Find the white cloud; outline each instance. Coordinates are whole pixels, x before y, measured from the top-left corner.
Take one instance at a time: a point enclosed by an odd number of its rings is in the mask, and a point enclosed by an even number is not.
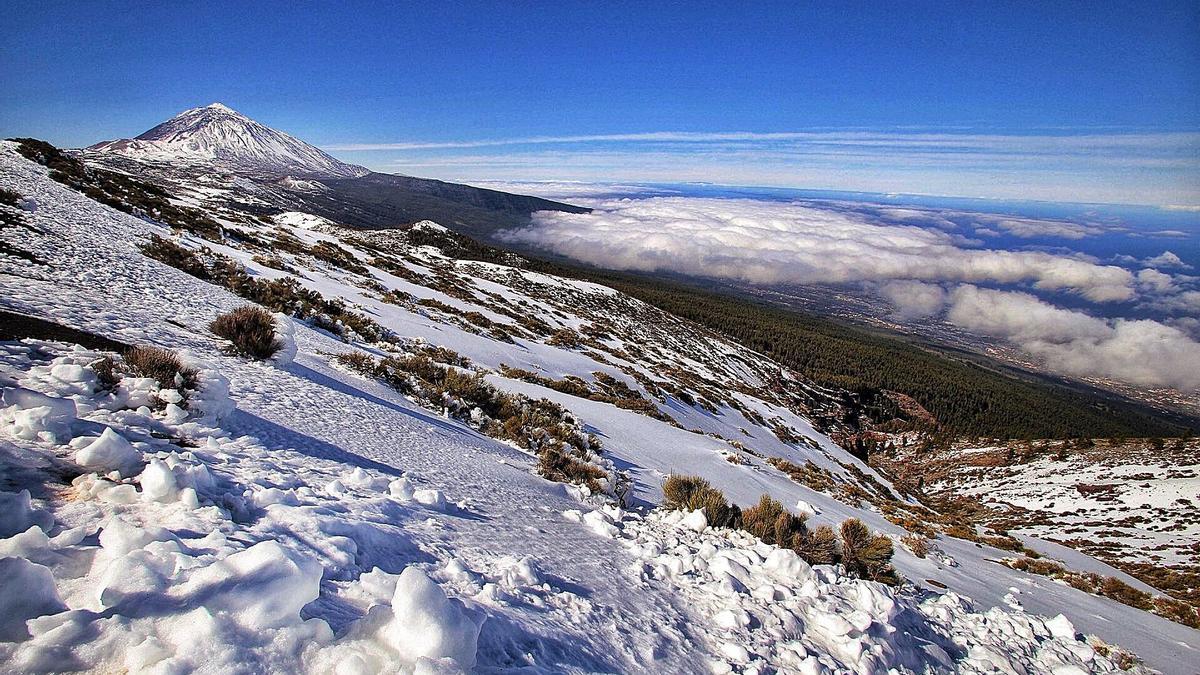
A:
[[[1171,275],[1160,272],[1154,269],[1147,268],[1139,271],[1136,276],[1139,287],[1147,292],[1159,294],[1169,292],[1175,288],[1175,284],[1174,279]]]
[[[622,199],[584,201],[596,210],[589,214],[539,212],[532,227],[503,234],[507,240],[535,245],[586,262],[619,269],[674,272],[766,284],[840,284],[902,280],[1009,284],[1031,283],[1038,289],[1074,292],[1094,302],[1125,301],[1135,296],[1134,274],[1122,268],[1044,252],[965,249],[957,235],[913,226],[877,223],[860,214],[824,209],[805,204],[743,200],[666,197],[636,200]]]
[[[1187,315],[1200,316],[1200,291],[1194,290],[1186,290],[1175,294],[1155,298],[1143,304],[1161,312],[1172,315]]]
[[[1104,230],[1094,226],[1066,221],[1056,220],[1043,220],[1024,218],[1000,218],[992,220],[984,220],[980,222],[989,222],[1015,236],[1023,238],[1054,237],[1077,240],[1089,236],[1101,235]]]
[[[1170,267],[1188,269],[1191,267],[1176,254],[1168,250],[1157,256],[1148,258],[1143,261],[1147,265],[1155,268]]]
[[[893,281],[882,285],[879,289],[880,294],[894,306],[894,315],[899,319],[913,319],[929,317],[940,313],[946,302],[946,291],[939,285],[913,281]]]
[[[1178,328],[1155,321],[1118,319],[1106,320],[1051,305],[1029,294],[983,289],[970,285],[962,285],[950,293],[950,308],[946,317],[949,322],[975,332],[1007,339],[1044,360],[1048,367],[1070,375],[1107,377],[1142,386],[1170,386],[1185,391],[1200,390],[1200,344]]]

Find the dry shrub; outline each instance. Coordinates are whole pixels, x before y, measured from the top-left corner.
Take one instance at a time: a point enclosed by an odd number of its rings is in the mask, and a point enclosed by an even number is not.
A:
[[[597,466],[577,459],[559,450],[552,448],[545,448],[539,454],[539,474],[550,480],[567,483],[584,484],[594,493],[603,492],[598,480],[606,477],[605,472]]]
[[[181,392],[195,388],[195,371],[184,366],[174,352],[163,348],[139,345],[131,348],[124,354],[123,360],[132,373],[137,376],[154,378],[162,388],[175,388]]]
[[[1186,602],[1164,596],[1160,596],[1153,599],[1153,607],[1155,613],[1172,621],[1194,628],[1200,629],[1200,613],[1197,608]]]
[[[1057,577],[1067,572],[1064,566],[1058,563],[1045,560],[1039,560],[1028,557],[1006,561],[1007,565],[1015,569],[1032,573],[1044,576]]]
[[[1143,610],[1150,610],[1153,606],[1151,594],[1137,589],[1114,577],[1106,577],[1100,584],[1098,589],[1101,594],[1124,604]]]
[[[744,529],[768,543],[799,550],[807,536],[806,517],[793,515],[786,510],[780,502],[764,494],[757,505],[744,510],[742,516]]]
[[[212,276],[204,262],[195,252],[161,236],[152,234],[149,241],[140,247],[140,251],[146,256],[167,264],[195,277],[206,280],[210,280]]]
[[[549,345],[562,347],[570,349],[577,348],[582,345],[582,340],[580,335],[572,329],[564,327],[556,331],[547,342]]]
[[[812,565],[825,564],[835,564],[838,558],[838,550],[837,537],[832,527],[828,525],[821,525],[810,532],[804,539],[796,550],[801,557]]]
[[[337,362],[350,369],[361,374],[368,375],[373,375],[377,364],[376,359],[362,352],[356,351],[339,353],[334,357]]]
[[[120,381],[121,377],[116,361],[110,356],[106,356],[90,364],[90,366],[95,373],[101,390],[106,391],[110,391],[116,388]]]
[[[231,342],[230,352],[239,355],[259,359],[268,359],[282,347],[282,343],[275,337],[275,320],[272,314],[266,310],[254,305],[245,305],[219,316],[209,324],[209,328],[214,334],[227,339]]]
[[[742,525],[742,513],[738,506],[729,504],[723,492],[713,487],[704,479],[694,476],[670,475],[664,483],[663,488],[668,508],[692,510],[703,509],[709,524],[715,527],[738,527]]]
[[[891,583],[896,579],[896,573],[889,563],[894,553],[892,540],[885,535],[873,534],[867,526],[856,518],[850,518],[843,522],[840,528],[842,551],[842,561],[848,572],[862,578]]]
[[[931,549],[929,538],[919,534],[909,534],[901,537],[901,542],[911,553],[919,558],[926,558]]]

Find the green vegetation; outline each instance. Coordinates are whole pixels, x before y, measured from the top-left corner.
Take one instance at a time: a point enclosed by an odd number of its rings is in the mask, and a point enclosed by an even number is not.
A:
[[[957,434],[1003,438],[1119,437],[1180,434],[1184,429],[1134,410],[1060,388],[1017,379],[968,361],[958,360],[902,339],[816,317],[701,290],[631,277],[596,279],[623,292],[726,335],[789,366],[820,385],[862,392],[889,390],[908,394],[934,415],[941,424]]]

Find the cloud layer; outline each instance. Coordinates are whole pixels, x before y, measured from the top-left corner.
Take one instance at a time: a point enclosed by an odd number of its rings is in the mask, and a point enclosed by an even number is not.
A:
[[[674,272],[768,284],[846,283],[903,279],[1007,284],[1028,282],[1041,289],[1074,292],[1094,302],[1126,301],[1135,295],[1135,277],[1127,270],[1071,257],[1042,253],[962,248],[960,235],[916,226],[876,223],[858,214],[834,211],[803,204],[741,200],[666,197],[636,200],[616,199],[588,203],[596,209],[591,214],[535,213],[535,227],[507,234],[511,241],[539,246],[587,262],[619,269]]]
[[[984,249],[956,232],[960,224],[917,209],[858,210],[812,203],[678,197],[614,198],[586,201],[595,210],[588,214],[538,212],[531,227],[501,234],[508,241],[535,246],[600,266],[639,271],[665,271],[768,285],[789,284],[848,285],[876,293],[892,304],[899,319],[938,317],[972,332],[1011,341],[1059,372],[1072,375],[1109,377],[1142,386],[1170,386],[1186,390],[1200,389],[1200,345],[1185,332],[1190,317],[1184,316],[1171,325],[1153,320],[1099,319],[1084,312],[1057,307],[1021,289],[1067,293],[1091,303],[1138,303],[1188,312],[1196,292],[1179,289],[1176,277],[1148,267],[1135,272],[1076,255]],[[1025,220],[1024,226],[1039,232],[1059,230],[1058,221]],[[1011,231],[1014,226],[999,217],[976,214],[971,224],[986,222]],[[1174,262],[1174,257],[1159,256],[1157,262]]]
[[[949,294],[949,309],[946,317],[949,322],[975,332],[1008,339],[1040,358],[1052,369],[1071,375],[1108,377],[1143,386],[1169,386],[1185,391],[1200,390],[1200,344],[1177,328],[1152,320],[1099,319],[1077,311],[1061,309],[1025,293],[981,289],[971,285],[962,285]]]

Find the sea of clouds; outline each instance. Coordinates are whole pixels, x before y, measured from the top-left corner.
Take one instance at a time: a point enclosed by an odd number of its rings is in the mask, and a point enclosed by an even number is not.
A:
[[[612,194],[600,199],[572,199],[593,209],[592,213],[539,212],[532,226],[501,234],[509,242],[541,248],[599,266],[626,270],[663,271],[767,285],[798,284],[836,284],[886,298],[899,319],[936,318],[981,335],[1005,339],[1042,360],[1048,367],[1070,375],[1108,377],[1142,386],[1168,386],[1187,391],[1200,389],[1200,278],[1187,275],[1189,266],[1170,250],[1146,260],[1103,260],[1068,249],[987,248],[989,237],[1056,238],[1066,243],[1105,232],[1106,225],[1061,220],[872,205],[673,196],[627,197]],[[1156,318],[1123,318],[1088,309],[1116,306],[1157,313]],[[1053,299],[1066,300],[1073,308],[1058,306]]]

